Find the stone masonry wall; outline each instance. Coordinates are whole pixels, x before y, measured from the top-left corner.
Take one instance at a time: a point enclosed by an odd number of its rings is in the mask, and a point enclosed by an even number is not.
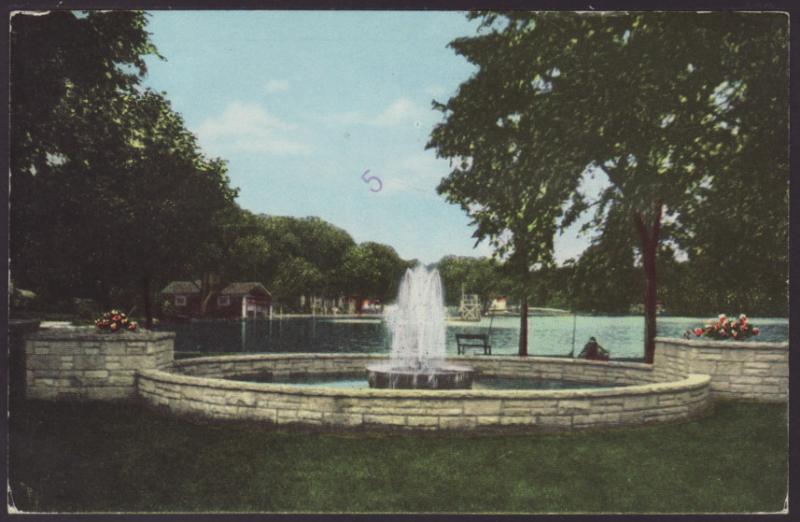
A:
[[[631,386],[601,389],[543,390],[398,390],[307,388],[278,384],[261,384],[219,378],[258,373],[276,375],[365,372],[366,364],[384,359],[375,355],[261,354],[178,360],[170,368],[140,371],[138,384],[140,396],[149,404],[176,412],[225,419],[255,419],[279,424],[296,423],[363,427],[378,426],[412,429],[438,429],[521,426],[545,429],[578,429],[669,421],[698,415],[708,407],[708,376],[692,375],[670,382],[652,382],[653,374],[650,365],[630,363],[604,363],[540,358],[466,357],[455,360],[469,363],[486,375],[563,377],[571,380],[589,373],[598,381],[625,383]]]
[[[30,399],[98,399],[102,400],[132,398],[136,396],[136,373],[137,369],[160,368],[169,365],[173,359],[174,333],[145,331],[112,333],[96,333],[93,328],[81,329],[52,329],[42,330],[28,336],[25,341],[26,397]]]
[[[667,361],[680,361],[686,372],[711,375],[711,397],[738,399],[747,399],[768,402],[788,402],[789,376],[788,343],[733,341],[707,341],[666,338],[657,338],[654,365],[657,371]]]

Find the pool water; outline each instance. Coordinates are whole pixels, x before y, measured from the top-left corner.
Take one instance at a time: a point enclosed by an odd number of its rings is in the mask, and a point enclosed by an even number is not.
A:
[[[391,340],[389,330],[379,316],[359,318],[302,317],[249,321],[197,321],[185,324],[161,325],[158,330],[176,332],[175,348],[177,357],[244,353],[389,353]],[[601,346],[610,351],[612,359],[641,358],[643,354],[644,320],[643,316],[589,316],[577,315],[573,321],[573,316],[533,316],[528,319],[529,355],[568,356],[572,350],[577,355],[590,336],[596,337]],[[493,355],[511,355],[517,352],[519,317],[498,317],[493,319],[484,317],[479,323],[449,322],[447,326],[447,353],[456,356],[455,333],[489,334]],[[750,322],[761,329],[760,335],[751,339],[759,341],[787,341],[789,333],[788,318],[751,318]],[[686,330],[703,324],[710,318],[658,317],[658,335],[668,337],[681,337]]]
[[[250,382],[267,382],[279,384],[290,384],[302,387],[323,387],[343,389],[369,389],[366,373],[362,374],[332,375],[306,375],[277,378],[273,379],[269,374],[257,374],[228,377],[229,380],[234,380]],[[472,390],[537,390],[607,388],[614,385],[606,385],[568,381],[522,378],[479,377],[473,383]]]

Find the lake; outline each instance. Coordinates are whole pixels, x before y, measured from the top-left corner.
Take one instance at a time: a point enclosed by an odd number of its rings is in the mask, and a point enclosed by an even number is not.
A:
[[[234,353],[344,353],[388,353],[391,341],[388,329],[380,317],[346,318],[324,317],[286,317],[252,321],[198,321],[185,324],[161,325],[158,330],[176,332],[175,350],[178,354],[191,355]],[[575,354],[579,353],[590,336],[595,336],[600,345],[610,351],[612,358],[639,358],[643,357],[644,318],[640,316],[590,316],[578,315],[575,319]],[[569,355],[573,345],[573,316],[531,316],[529,320],[529,355]],[[517,350],[519,323],[519,317],[482,318],[481,323],[449,322],[447,328],[448,353],[456,354],[455,333],[489,333],[493,355],[515,354]],[[761,329],[760,335],[751,339],[761,341],[788,341],[789,323],[787,318],[751,318],[750,322]],[[658,317],[658,335],[668,337],[681,337],[685,330],[701,325],[709,318],[669,317]]]

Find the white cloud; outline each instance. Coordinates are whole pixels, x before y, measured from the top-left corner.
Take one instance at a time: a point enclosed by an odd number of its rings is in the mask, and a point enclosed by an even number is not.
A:
[[[233,102],[226,107],[222,114],[207,119],[201,123],[196,131],[201,145],[213,154],[223,154],[227,152],[251,152],[269,154],[296,154],[308,151],[310,147],[305,143],[290,136],[298,130],[297,126],[284,122],[279,118],[268,113],[261,105],[252,103]]]
[[[386,128],[391,127],[412,127],[420,128],[428,125],[433,112],[403,97],[394,101],[377,115],[372,115],[359,111],[350,111],[323,116],[322,119],[325,123],[335,125],[362,125]]]
[[[271,94],[279,92],[283,92],[289,90],[290,86],[290,82],[287,80],[269,80],[264,84],[264,89],[267,94]]]
[[[421,123],[428,115],[426,111],[409,100],[405,98],[400,98],[392,103],[380,114],[371,123],[381,127],[390,127],[412,125],[419,127]]]
[[[418,193],[437,198],[442,198],[436,192],[436,187],[442,178],[449,174],[449,166],[446,160],[438,159],[431,153],[420,153],[405,158],[397,162],[385,165],[382,169],[374,170],[372,174],[380,177],[383,183],[383,191],[387,193]]]

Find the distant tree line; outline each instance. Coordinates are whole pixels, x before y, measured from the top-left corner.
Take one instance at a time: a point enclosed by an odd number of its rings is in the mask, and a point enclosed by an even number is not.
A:
[[[602,252],[603,245],[593,244],[576,260],[569,260],[561,266],[555,266],[531,271],[528,299],[532,306],[557,308],[586,314],[617,315],[641,313],[643,288],[643,267],[635,261],[633,253],[617,250]],[[678,261],[673,251],[660,254],[658,269],[663,276],[659,289],[659,303],[668,315],[708,317],[724,312],[730,314],[745,313],[752,316],[786,317],[785,287],[760,285],[745,291],[736,291],[724,282],[719,282],[706,271],[705,266],[692,260]],[[478,294],[486,310],[493,299],[500,296],[507,297],[512,305],[519,306],[521,289],[508,267],[490,258],[446,256],[436,263],[442,278],[447,306],[458,306],[463,286],[466,293]]]

